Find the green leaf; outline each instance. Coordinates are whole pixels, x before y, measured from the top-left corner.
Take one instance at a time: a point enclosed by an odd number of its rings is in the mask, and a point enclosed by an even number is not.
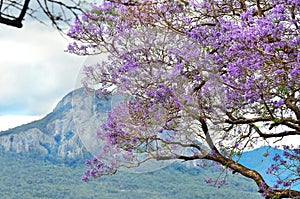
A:
[[[92,10],[91,13],[94,14],[101,15],[103,13],[101,11],[97,10]]]
[[[162,143],[162,147],[166,147],[168,145],[166,143]]]
[[[281,122],[280,121],[280,119],[278,118],[274,118],[272,121],[272,122],[277,123]]]

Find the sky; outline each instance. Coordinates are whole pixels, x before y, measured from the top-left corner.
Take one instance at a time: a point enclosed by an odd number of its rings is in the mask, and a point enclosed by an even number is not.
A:
[[[65,52],[67,45],[72,41],[66,36],[62,36],[55,28],[41,24],[35,21],[25,21],[24,27],[20,29],[0,24],[0,131],[4,130],[39,119],[52,111],[60,100],[69,92],[78,87],[77,80],[84,62],[88,58],[75,55]]]

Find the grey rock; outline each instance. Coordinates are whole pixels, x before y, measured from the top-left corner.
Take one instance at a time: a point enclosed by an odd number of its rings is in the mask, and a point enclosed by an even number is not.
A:
[[[107,113],[111,108],[111,103],[110,99],[102,98],[98,98],[93,95],[87,95],[82,88],[73,91],[66,95],[57,105],[52,112],[40,120],[35,121],[9,130],[0,132],[0,150],[14,152],[29,155],[37,155],[45,158],[49,158],[55,161],[64,160],[75,160],[83,158],[97,152],[100,144],[96,137],[96,131],[106,119]]]

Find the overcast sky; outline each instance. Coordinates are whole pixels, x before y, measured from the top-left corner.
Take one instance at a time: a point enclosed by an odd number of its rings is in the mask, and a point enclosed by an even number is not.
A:
[[[23,28],[19,29],[0,24],[0,131],[41,118],[52,111],[61,98],[75,88],[75,83],[86,57],[81,57],[64,52],[69,41],[61,35],[52,27],[43,25],[37,22],[30,21],[25,23]]]

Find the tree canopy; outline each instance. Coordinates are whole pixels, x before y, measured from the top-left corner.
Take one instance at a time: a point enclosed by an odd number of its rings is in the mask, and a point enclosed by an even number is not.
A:
[[[82,55],[101,54],[107,56],[106,60],[99,60],[98,64],[85,67],[83,84],[88,91],[92,91],[97,95],[118,95],[127,96],[125,100],[114,107],[108,114],[108,121],[100,127],[96,136],[105,143],[100,148],[100,153],[87,163],[88,167],[83,180],[88,181],[90,177],[97,177],[113,174],[122,167],[137,167],[152,159],[159,161],[176,159],[184,161],[201,160],[199,166],[206,166],[212,163],[223,165],[224,178],[206,180],[222,186],[227,172],[238,173],[255,181],[259,191],[265,198],[279,198],[300,196],[300,192],[292,188],[299,183],[300,163],[300,146],[283,145],[284,153],[272,157],[274,162],[267,172],[279,176],[275,185],[267,184],[264,178],[258,172],[239,163],[238,159],[244,151],[262,145],[271,146],[289,137],[299,138],[300,132],[300,21],[300,0],[236,0],[232,1],[222,0],[193,0],[189,1],[175,0],[170,1],[160,0],[131,1],[111,0],[92,7],[90,11],[75,21],[68,34],[76,41],[67,47],[70,52]],[[288,170],[288,175],[279,175]]]

